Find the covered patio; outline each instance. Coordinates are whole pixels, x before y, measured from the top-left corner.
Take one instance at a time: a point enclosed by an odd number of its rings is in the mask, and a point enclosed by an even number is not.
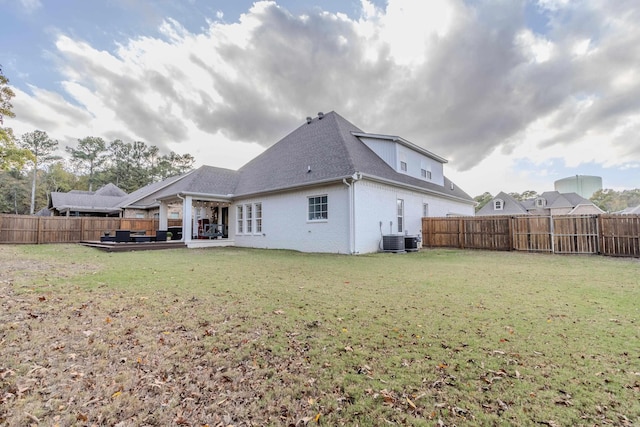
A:
[[[168,223],[167,206],[177,202],[182,204],[182,227],[180,240],[184,242],[188,248],[195,248],[229,246],[234,246],[234,235],[230,225],[230,209],[231,203],[229,198],[205,194],[180,193],[157,200],[159,204],[159,230],[169,230]],[[177,235],[172,237],[177,240]]]

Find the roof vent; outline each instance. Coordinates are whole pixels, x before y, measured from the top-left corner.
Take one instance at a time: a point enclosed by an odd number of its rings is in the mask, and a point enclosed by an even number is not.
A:
[[[324,117],[324,113],[322,112],[318,112],[318,117],[320,120]]]
[[[308,125],[309,124],[312,122],[312,117],[306,117],[306,121]]]

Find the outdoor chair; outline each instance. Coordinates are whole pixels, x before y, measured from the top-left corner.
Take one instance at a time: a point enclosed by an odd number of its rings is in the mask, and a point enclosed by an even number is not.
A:
[[[155,239],[156,242],[165,242],[167,239],[167,230],[156,230],[156,234]]]
[[[130,230],[116,230],[116,236],[115,241],[118,243],[130,242]]]

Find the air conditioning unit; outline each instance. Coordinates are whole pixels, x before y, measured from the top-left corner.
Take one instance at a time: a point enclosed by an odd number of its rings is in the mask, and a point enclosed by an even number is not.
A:
[[[420,246],[420,237],[416,235],[414,236],[405,235],[404,238],[404,243],[405,251],[410,252],[415,252],[419,250]]]
[[[405,252],[405,236],[401,235],[383,235],[383,252],[393,252],[398,253]]]

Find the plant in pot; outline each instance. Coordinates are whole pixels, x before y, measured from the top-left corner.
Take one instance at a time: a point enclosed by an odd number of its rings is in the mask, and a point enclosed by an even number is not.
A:
[[[172,232],[168,231],[166,234],[166,237],[167,241],[171,240],[172,238],[172,234],[173,236]]]

